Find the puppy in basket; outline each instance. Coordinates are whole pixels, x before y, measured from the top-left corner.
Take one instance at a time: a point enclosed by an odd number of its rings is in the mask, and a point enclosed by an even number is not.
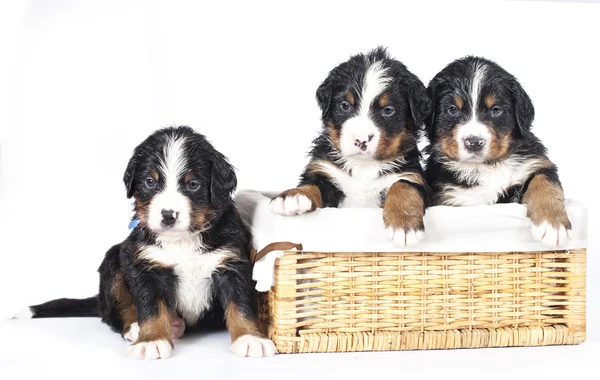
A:
[[[530,131],[534,116],[534,107],[529,97],[515,77],[490,60],[478,57],[466,57],[453,62],[436,75],[429,84],[427,91],[433,102],[433,112],[427,120],[426,134],[430,142],[426,173],[427,182],[432,191],[432,204],[437,205],[461,206],[516,202],[527,205],[527,213],[532,223],[532,234],[534,239],[549,247],[559,247],[569,239],[571,225],[564,204],[564,197],[556,166],[549,160],[546,149],[539,139]]]
[[[322,129],[319,135],[313,142],[309,162],[301,176],[298,186],[283,192],[272,199],[270,206],[272,212],[282,215],[295,215],[309,212],[326,207],[382,207],[384,222],[388,236],[394,244],[403,247],[416,243],[423,237],[424,231],[423,217],[425,212],[427,193],[420,161],[421,155],[417,146],[418,132],[431,108],[424,84],[400,62],[390,57],[384,48],[378,48],[368,53],[356,55],[333,69],[317,90],[316,97],[322,113]]]

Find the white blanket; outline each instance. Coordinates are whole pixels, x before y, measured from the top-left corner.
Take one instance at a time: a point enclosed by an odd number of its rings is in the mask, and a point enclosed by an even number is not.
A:
[[[324,208],[304,215],[288,216],[275,215],[269,211],[270,197],[277,194],[267,194],[249,190],[242,190],[236,196],[236,205],[242,217],[252,231],[254,247],[258,250],[273,242],[283,242],[302,243],[304,251],[329,252],[499,252],[524,251],[541,251],[549,249],[532,239],[529,220],[526,216],[526,206],[518,204],[500,204],[488,206],[478,206],[460,207],[438,206],[429,208],[426,212],[424,220],[426,234],[424,239],[417,244],[404,249],[396,247],[388,241],[384,228],[381,208]],[[566,200],[566,207],[572,226],[571,240],[560,249],[578,249],[587,247],[587,209],[581,204],[572,200]],[[257,290],[266,291],[272,286],[274,262],[283,252],[274,251],[255,264],[253,276],[257,283]]]

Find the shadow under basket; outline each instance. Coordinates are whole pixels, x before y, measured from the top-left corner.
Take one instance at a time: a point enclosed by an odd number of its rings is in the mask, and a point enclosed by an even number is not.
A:
[[[477,253],[331,253],[288,251],[275,262],[274,287],[259,296],[259,316],[269,327],[269,335],[281,353],[345,352],[559,345],[579,344],[586,339],[586,249],[564,251]]]

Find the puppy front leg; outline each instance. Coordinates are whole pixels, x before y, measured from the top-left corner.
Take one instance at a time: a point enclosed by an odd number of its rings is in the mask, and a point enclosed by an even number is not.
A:
[[[257,307],[253,283],[251,279],[251,267],[249,262],[237,262],[234,266],[218,274],[215,279],[216,290],[221,304],[225,312],[226,325],[231,335],[231,351],[235,354],[242,357],[266,357],[275,355],[277,350],[273,342],[260,331],[256,309]]]
[[[148,263],[138,263],[128,274],[126,278],[133,297],[137,313],[139,330],[137,340],[127,349],[127,355],[133,358],[151,360],[169,358],[173,347],[172,322],[175,317],[174,303],[173,298],[176,291],[176,277],[171,269],[158,266],[153,266]]]
[[[320,189],[317,185],[309,184],[305,184],[292,189],[289,189],[281,193],[272,199],[270,205],[270,210],[275,213],[281,215],[294,215],[307,213],[323,207],[322,197]]]
[[[532,223],[532,235],[534,239],[551,248],[557,248],[565,244],[569,238],[571,228],[571,224],[566,211],[564,203],[564,193],[559,181],[543,174],[536,174],[531,180],[523,196],[522,203],[527,206],[527,215],[530,219]]]
[[[392,185],[387,194],[383,207],[383,217],[388,237],[394,245],[401,247],[405,247],[416,243],[424,237],[424,224],[423,219],[425,211],[425,189],[423,185],[405,180],[400,180]]]
[[[306,170],[302,175],[300,183],[298,187],[284,191],[272,199],[270,205],[270,210],[276,214],[285,215],[296,215],[314,211],[318,208],[329,207],[337,207],[343,195],[343,193],[334,185],[329,177],[323,173],[321,168],[314,162],[307,166]]]

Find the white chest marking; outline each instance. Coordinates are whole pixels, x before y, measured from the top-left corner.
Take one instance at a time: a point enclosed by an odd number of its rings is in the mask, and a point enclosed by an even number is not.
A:
[[[360,158],[361,159],[346,159],[343,169],[329,162],[319,160],[318,164],[333,182],[335,186],[345,194],[345,198],[338,207],[343,208],[371,208],[380,207],[382,198],[381,194],[388,191],[393,184],[406,176],[401,173],[385,173],[385,171],[390,169],[394,165]]]
[[[166,266],[171,266],[178,278],[178,282],[176,298],[176,307],[188,324],[194,325],[205,311],[210,307],[212,300],[212,283],[211,276],[215,270],[222,266],[224,261],[228,256],[232,256],[232,252],[225,250],[218,250],[206,252],[197,243],[197,239],[182,239],[175,241],[160,241],[161,245],[150,246],[141,251],[141,257],[151,260]]]
[[[493,166],[474,163],[462,163],[454,162],[445,164],[454,174],[459,181],[478,185],[468,188],[452,185],[446,185],[444,189],[443,200],[444,204],[454,206],[489,205],[496,203],[501,195],[510,187],[524,183],[532,173],[543,166],[543,162],[538,159],[523,159],[511,157],[503,162]]]

